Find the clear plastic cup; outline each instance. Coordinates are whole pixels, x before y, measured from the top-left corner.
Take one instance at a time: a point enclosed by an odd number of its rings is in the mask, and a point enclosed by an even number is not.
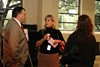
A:
[[[48,32],[47,34],[47,40],[51,39],[50,38],[50,34]]]

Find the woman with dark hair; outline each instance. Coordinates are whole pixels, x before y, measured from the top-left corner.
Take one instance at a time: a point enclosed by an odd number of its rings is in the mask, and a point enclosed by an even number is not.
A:
[[[92,32],[93,31],[93,27],[92,22],[89,16],[85,14],[81,15],[80,15],[78,19],[77,27],[76,31],[73,32],[68,38],[67,43],[65,47],[64,54],[70,51],[71,48],[75,45],[77,45],[79,50],[80,58],[79,60],[72,63],[68,64],[68,67],[93,67],[96,55],[96,40]]]
[[[64,46],[65,44],[65,42],[61,33],[59,30],[55,29],[55,20],[53,16],[51,15],[47,15],[45,18],[45,22],[44,29],[39,30],[37,38],[36,47],[37,47],[41,48],[39,49],[38,58],[38,67],[59,67],[59,48],[60,46]]]

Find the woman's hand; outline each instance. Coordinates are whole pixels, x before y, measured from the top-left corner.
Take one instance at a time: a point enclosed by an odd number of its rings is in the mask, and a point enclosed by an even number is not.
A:
[[[49,40],[50,38],[50,34],[45,34],[43,38],[36,42],[36,47],[39,47],[45,40]]]
[[[55,45],[61,42],[61,40],[54,40],[53,44]]]
[[[50,38],[50,34],[48,33],[44,35],[43,39],[45,40],[49,40]]]

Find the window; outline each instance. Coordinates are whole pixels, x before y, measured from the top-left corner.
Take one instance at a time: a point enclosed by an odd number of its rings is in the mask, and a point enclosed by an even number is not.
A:
[[[58,26],[59,30],[64,30],[71,31],[76,29],[76,25],[78,17],[80,13],[79,14],[80,0],[59,0],[59,19]]]
[[[95,31],[100,31],[100,0],[96,0],[95,3]]]
[[[3,27],[4,29],[6,25],[8,20],[12,17],[12,9],[17,6],[22,6],[22,0],[0,0],[0,17],[2,14],[2,21]]]

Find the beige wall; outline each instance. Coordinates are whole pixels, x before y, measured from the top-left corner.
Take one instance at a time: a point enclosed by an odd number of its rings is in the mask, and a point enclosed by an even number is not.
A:
[[[94,17],[95,5],[94,7],[95,3],[95,0],[81,0],[81,6],[80,10],[81,8],[80,12],[81,14],[85,14],[89,15],[92,20],[93,21],[94,21]]]
[[[37,16],[38,12],[37,14],[38,8],[37,9],[38,5],[38,0],[23,0],[23,6],[26,10],[26,16],[27,14],[26,23],[31,24],[37,24],[37,18],[38,14]]]
[[[58,5],[58,1],[60,0],[23,0],[23,6],[26,10],[27,12],[27,16],[26,23],[31,24],[37,24],[38,26],[38,30],[44,27],[44,17],[48,14],[52,14],[56,19],[58,23],[58,8],[59,10]],[[88,14],[92,20],[93,22],[94,25],[94,13],[95,9],[94,11],[95,7],[95,0],[81,0],[80,14]],[[63,35],[65,40],[66,41],[68,37],[72,32],[66,31],[62,32]],[[100,41],[100,33],[98,32],[96,33],[94,33],[96,37],[96,39],[99,43]]]
[[[23,6],[26,10],[27,15],[26,22],[26,23],[31,24],[38,24],[38,29],[39,29],[43,28],[44,24],[44,18],[47,14],[51,14],[56,18],[54,19],[58,20],[58,1],[60,0],[29,0],[31,1],[27,0],[23,0]]]

